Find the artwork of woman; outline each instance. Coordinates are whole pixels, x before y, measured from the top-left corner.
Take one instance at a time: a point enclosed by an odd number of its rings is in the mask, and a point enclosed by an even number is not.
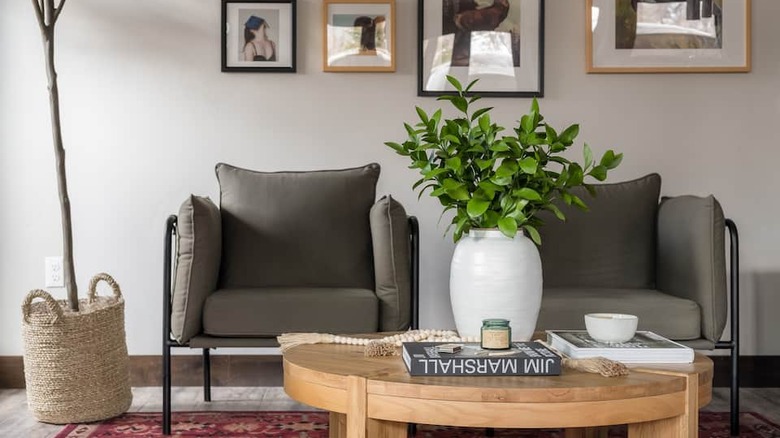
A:
[[[372,19],[371,17],[365,16],[359,16],[354,21],[354,28],[361,28],[360,41],[360,54],[375,54],[377,46],[377,28],[384,26],[385,20],[385,16],[378,16]]]
[[[276,46],[274,42],[267,37],[267,30],[269,26],[265,19],[253,15],[246,21],[244,32],[244,40],[243,57],[244,61],[276,61]]]
[[[468,66],[470,57],[471,31],[493,31],[509,16],[510,4],[509,0],[443,0],[443,30],[445,34],[454,34],[455,38],[452,57],[452,66]],[[515,60],[515,65],[519,65],[519,58]]]

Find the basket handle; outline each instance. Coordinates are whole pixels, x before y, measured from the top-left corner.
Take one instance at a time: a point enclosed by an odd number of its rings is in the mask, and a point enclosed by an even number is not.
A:
[[[51,316],[49,323],[51,325],[55,324],[63,318],[63,312],[61,307],[48,292],[40,289],[30,290],[23,302],[22,309],[24,322],[29,324],[30,320],[31,306],[34,299],[39,298],[44,300]]]
[[[97,284],[101,281],[105,282],[113,289],[114,298],[118,299],[122,298],[122,293],[120,287],[116,281],[109,274],[105,273],[99,273],[92,277],[89,284],[88,289],[88,302],[93,303],[97,298],[97,294],[96,290]]]

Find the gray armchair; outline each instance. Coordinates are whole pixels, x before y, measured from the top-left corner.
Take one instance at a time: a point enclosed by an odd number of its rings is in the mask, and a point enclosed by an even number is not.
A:
[[[583,315],[592,312],[609,312],[635,314],[639,317],[639,330],[650,330],[696,349],[707,350],[722,348],[730,350],[732,359],[731,407],[732,434],[738,431],[738,276],[737,232],[734,223],[724,217],[721,207],[714,197],[679,196],[659,199],[661,179],[656,173],[639,179],[622,183],[593,185],[596,195],[593,199],[583,189],[573,192],[585,200],[591,211],[585,212],[563,206],[567,222],[549,218],[542,230],[541,253],[544,277],[544,291],[537,329],[585,329]],[[726,274],[725,228],[730,231],[731,253],[731,289],[729,295]],[[729,298],[731,302],[731,341],[720,341],[726,323]]]
[[[165,237],[163,336],[163,433],[170,434],[171,402],[171,349],[177,347],[202,348],[204,369],[204,399],[210,401],[210,349],[221,347],[277,347],[276,336],[286,332],[317,332],[358,333],[404,330],[418,326],[418,230],[416,218],[407,217],[402,206],[389,196],[375,202],[375,190],[380,171],[377,163],[351,169],[308,172],[254,172],[219,163],[215,169],[220,185],[220,208],[206,198],[191,196],[182,205],[178,215],[168,219]]]

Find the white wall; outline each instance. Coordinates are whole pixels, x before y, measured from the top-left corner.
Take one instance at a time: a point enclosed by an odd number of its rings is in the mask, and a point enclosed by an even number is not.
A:
[[[402,138],[401,122],[413,119],[415,103],[429,109],[438,106],[432,98],[416,98],[416,1],[398,0],[398,71],[394,74],[322,74],[320,1],[299,0],[299,74],[224,74],[219,72],[219,0],[71,0],[58,25],[58,61],[75,228],[77,271],[82,289],[93,272],[108,271],[120,281],[126,297],[128,342],[130,354],[159,354],[163,222],[189,192],[217,196],[213,167],[219,160],[262,170],[332,168],[378,162],[384,167],[378,193],[394,193],[422,223],[422,321],[426,327],[452,326],[447,291],[448,267],[453,245],[436,224],[440,210],[434,198],[418,201],[409,188],[417,176],[381,143]],[[715,194],[742,229],[744,354],[780,354],[776,313],[780,306],[780,239],[778,191],[780,100],[779,1],[754,1],[754,69],[749,75],[585,75],[584,70],[584,8],[578,0],[547,1],[546,96],[541,102],[543,111],[555,125],[582,122],[581,138],[600,152],[610,147],[625,152],[624,164],[612,175],[613,182],[657,171],[664,177],[663,194]],[[21,355],[19,304],[27,291],[43,284],[43,257],[60,253],[59,221],[42,52],[30,1],[0,1],[0,334],[0,355]],[[496,117],[507,126],[530,105],[527,99],[495,99]]]

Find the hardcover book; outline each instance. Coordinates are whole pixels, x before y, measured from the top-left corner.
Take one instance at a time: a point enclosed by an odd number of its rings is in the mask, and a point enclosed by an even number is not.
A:
[[[574,359],[581,359],[599,356],[626,363],[691,363],[694,359],[694,351],[690,348],[649,331],[636,332],[635,336],[629,341],[622,343],[607,343],[596,341],[588,335],[587,331],[581,330],[552,330],[547,332],[549,345],[566,355]]]
[[[540,376],[561,375],[561,360],[559,356],[549,349],[536,342],[514,342],[509,350],[483,350],[478,343],[462,343],[463,347],[459,351],[452,353],[441,351],[436,347],[447,343],[439,342],[412,342],[403,344],[403,359],[407,369],[412,376]]]

